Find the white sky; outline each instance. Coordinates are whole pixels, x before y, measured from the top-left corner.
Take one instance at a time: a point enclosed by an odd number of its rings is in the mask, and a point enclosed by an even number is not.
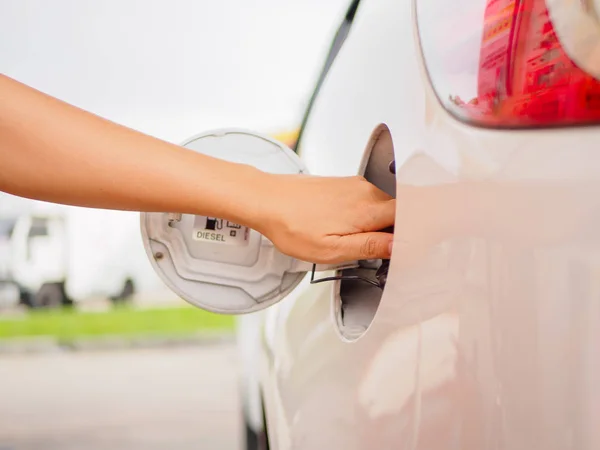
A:
[[[0,71],[57,97],[112,120],[162,138],[176,142],[210,128],[224,126],[240,126],[268,131],[295,125],[299,119],[332,36],[349,0],[0,0]]]

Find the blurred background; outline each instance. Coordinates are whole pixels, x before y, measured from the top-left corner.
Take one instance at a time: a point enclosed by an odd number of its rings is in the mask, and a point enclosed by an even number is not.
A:
[[[150,268],[141,243],[137,214],[61,206],[21,199],[0,193],[0,450],[49,449],[236,449],[243,438],[238,383],[239,359],[233,343],[234,319],[193,309],[167,290]],[[203,0],[0,0],[0,72],[56,97],[121,124],[174,143],[211,128],[236,126],[266,132],[292,144],[335,30],[347,6],[347,0],[224,0],[219,2]]]

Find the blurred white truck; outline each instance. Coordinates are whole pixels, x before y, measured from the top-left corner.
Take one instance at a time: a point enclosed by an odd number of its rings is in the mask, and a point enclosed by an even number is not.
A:
[[[167,295],[164,286],[153,270],[144,252],[139,231],[139,214],[132,212],[109,211],[56,205],[39,202],[29,202],[27,208],[21,208],[18,213],[4,213],[0,220],[5,225],[0,231],[0,280],[4,286],[11,285],[17,288],[20,302],[36,307],[51,307],[94,298],[109,298],[115,302],[129,300],[135,293],[142,293],[146,296]]]

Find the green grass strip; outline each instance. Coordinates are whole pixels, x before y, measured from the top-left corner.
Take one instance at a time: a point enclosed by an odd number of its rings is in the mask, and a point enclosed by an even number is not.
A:
[[[21,316],[7,317],[0,319],[0,339],[42,336],[53,337],[61,341],[70,341],[81,338],[108,336],[120,336],[131,337],[141,335],[158,335],[163,336],[188,335],[204,331],[225,331],[233,329],[234,319],[230,316],[213,314],[193,307],[182,307],[158,309],[134,309],[126,307],[112,309],[106,312],[79,312],[75,310],[40,310],[29,312]]]

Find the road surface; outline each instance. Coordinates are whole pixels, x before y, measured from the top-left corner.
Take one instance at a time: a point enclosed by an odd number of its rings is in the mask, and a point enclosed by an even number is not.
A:
[[[218,450],[239,449],[241,427],[236,386],[236,361],[234,348],[230,345],[217,344],[202,347],[86,352],[68,352],[27,355],[0,355],[0,450],[178,450],[199,449]]]

